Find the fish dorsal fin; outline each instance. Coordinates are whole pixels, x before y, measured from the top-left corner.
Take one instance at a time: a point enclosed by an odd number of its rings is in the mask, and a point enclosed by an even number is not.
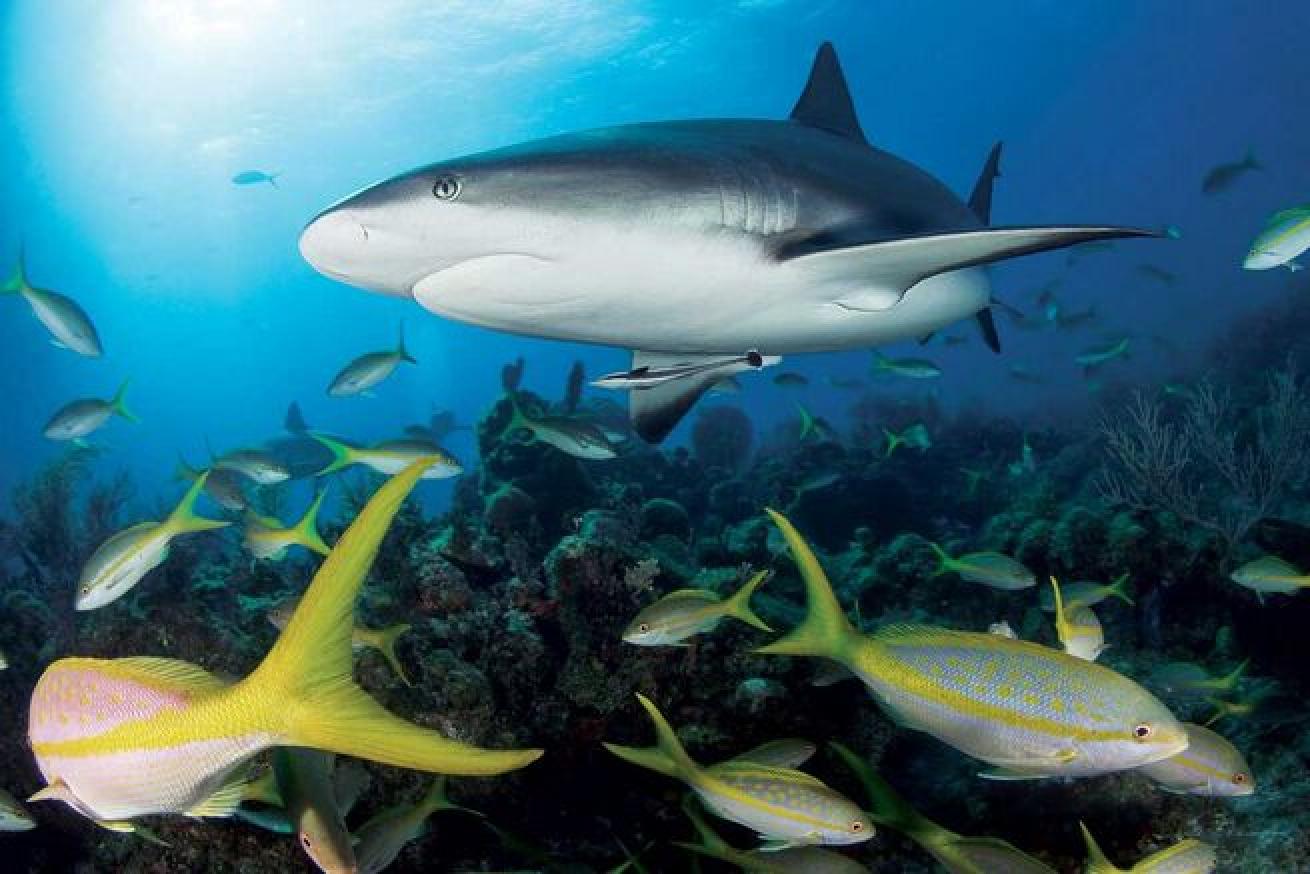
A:
[[[867,145],[867,141],[860,125],[838,57],[831,43],[825,41],[817,51],[808,80],[790,115],[793,121],[837,134]]]
[[[152,657],[124,657],[111,662],[116,669],[135,676],[147,684],[162,687],[172,691],[183,693],[190,697],[201,697],[223,690],[229,685],[199,666],[180,660]]]
[[[681,588],[668,593],[660,600],[666,600],[672,598],[684,599],[685,598],[693,598],[710,601],[717,601],[721,600],[719,595],[711,590],[700,588]]]
[[[827,787],[820,779],[809,774],[795,769],[771,766],[748,760],[734,758],[712,765],[706,770],[721,779],[733,779],[744,780],[749,779],[776,780],[812,788]]]

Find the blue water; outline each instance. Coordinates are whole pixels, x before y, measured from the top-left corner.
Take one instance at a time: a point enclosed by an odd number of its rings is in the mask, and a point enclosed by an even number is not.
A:
[[[57,1],[8,3],[0,24],[4,53],[0,109],[0,259],[10,262],[23,242],[33,282],[75,296],[95,319],[108,353],[99,361],[51,348],[45,331],[15,299],[0,300],[1,493],[60,448],[39,433],[49,413],[72,397],[107,396],[126,375],[141,427],[114,422],[97,440],[112,450],[100,463],[128,467],[144,491],[175,492],[169,478],[178,453],[203,462],[206,440],[219,450],[275,436],[289,401],[300,400],[310,424],[361,440],[387,438],[437,405],[471,421],[499,395],[499,366],[520,354],[528,360],[525,387],[558,397],[571,361],[581,358],[592,374],[624,366],[622,352],[512,337],[441,321],[412,304],[361,292],[321,277],[300,260],[295,241],[306,221],[337,198],[398,171],[442,158],[572,129],[647,119],[730,116],[782,117],[791,108],[818,42],[835,41],[870,141],[921,165],[966,195],[991,143],[1006,142],[994,216],[997,223],[1094,222],[1181,227],[1178,243],[1125,243],[1081,261],[1060,292],[1071,310],[1095,302],[1103,316],[1077,344],[1133,331],[1167,337],[1174,345],[1144,344],[1120,375],[1159,380],[1238,315],[1271,299],[1286,283],[1283,272],[1242,273],[1237,264],[1265,214],[1303,199],[1310,186],[1304,92],[1310,4],[1194,1],[1180,14],[1174,4],[1129,2],[985,3],[822,2],[642,3],[597,0],[491,3],[134,0],[96,5]],[[1089,407],[1065,334],[1017,334],[1000,319],[1007,354],[995,359],[976,344],[931,352],[947,372],[935,389],[943,402],[1053,417]],[[329,399],[323,389],[342,363],[362,352],[389,346],[402,319],[419,367],[404,367],[371,398]],[[851,398],[821,385],[822,373],[865,373],[863,352],[798,358],[787,363],[813,379],[806,402],[838,424]],[[997,294],[1027,306],[1036,287],[1063,271],[1065,252],[996,267]],[[1217,197],[1202,196],[1199,181],[1211,165],[1240,158],[1252,146],[1266,167]],[[792,416],[790,397],[764,377],[751,380],[740,399],[760,426]],[[1003,374],[1015,362],[1056,375],[1044,386],[1017,384]],[[251,168],[280,173],[277,185],[233,186],[232,175]],[[1141,277],[1143,261],[1178,274],[1172,287]],[[461,437],[449,448],[473,464],[471,440]],[[443,501],[444,484],[430,487],[428,500]],[[924,391],[895,382],[889,391]]]

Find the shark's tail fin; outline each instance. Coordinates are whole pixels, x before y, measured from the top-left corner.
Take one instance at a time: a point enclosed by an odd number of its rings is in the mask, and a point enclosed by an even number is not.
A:
[[[231,692],[245,702],[252,727],[276,738],[278,745],[308,747],[404,768],[454,775],[488,776],[524,767],[542,755],[540,750],[488,750],[455,741],[392,715],[354,683],[352,649],[355,604],[361,587],[393,519],[405,499],[435,458],[419,459],[379,488],[324,561],[271,651],[257,669]]]

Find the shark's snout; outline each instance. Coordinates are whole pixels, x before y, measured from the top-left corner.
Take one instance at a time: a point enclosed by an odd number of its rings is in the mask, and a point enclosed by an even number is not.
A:
[[[299,243],[299,248],[303,258],[318,271],[334,278],[349,280],[367,253],[369,244],[369,231],[356,214],[349,210],[333,210],[316,217],[302,232]]]

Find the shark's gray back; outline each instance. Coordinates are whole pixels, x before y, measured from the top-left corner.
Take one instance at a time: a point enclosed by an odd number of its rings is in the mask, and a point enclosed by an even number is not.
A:
[[[596,129],[520,144],[431,166],[415,173],[451,172],[464,178],[461,200],[505,206],[525,205],[562,215],[591,216],[609,221],[667,222],[702,229],[722,228],[773,237],[779,249],[817,248],[923,233],[980,227],[979,220],[960,199],[938,180],[909,162],[848,137],[793,121],[732,119],[655,122]]]

